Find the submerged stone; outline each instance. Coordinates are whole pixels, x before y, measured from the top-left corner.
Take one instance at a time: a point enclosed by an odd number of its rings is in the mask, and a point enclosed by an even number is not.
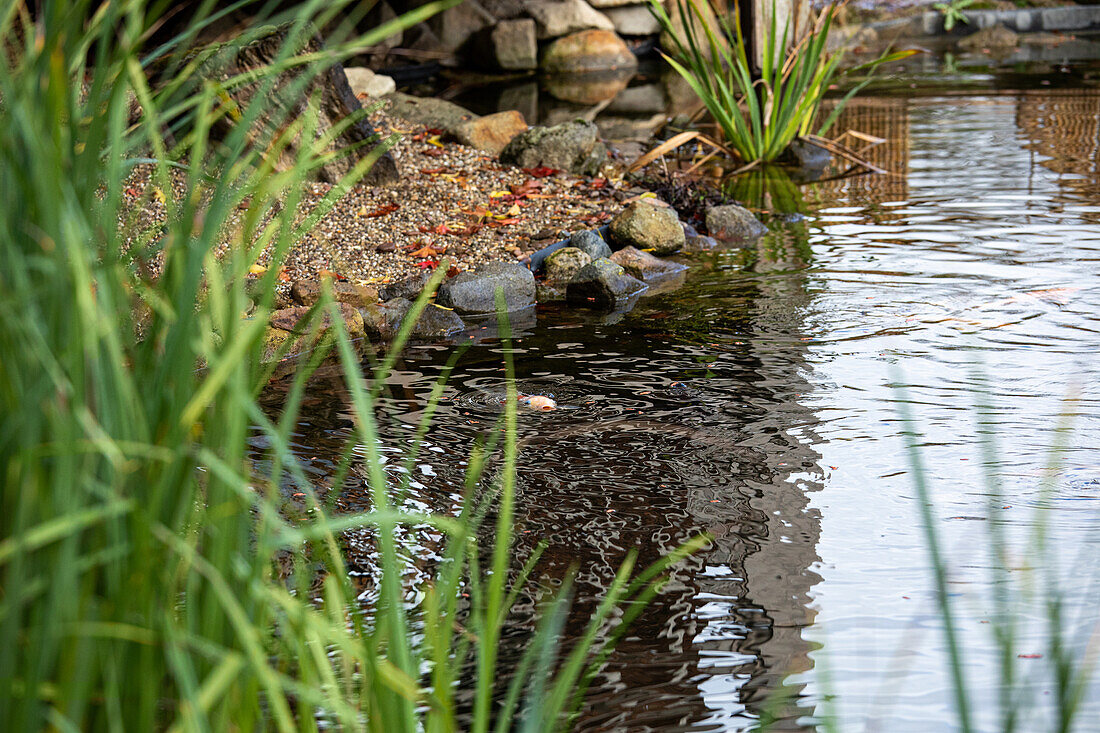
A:
[[[765,234],[768,230],[751,212],[743,207],[733,204],[707,208],[705,215],[706,225],[710,235],[720,241],[738,243],[751,243]]]
[[[610,257],[611,261],[623,267],[631,276],[647,282],[682,272],[688,268],[685,264],[658,258],[647,252],[642,251],[632,246],[627,246],[617,251]]]
[[[567,300],[572,305],[609,310],[624,306],[633,298],[644,292],[647,288],[646,284],[629,275],[621,266],[604,257],[593,261],[579,270],[567,286]]]

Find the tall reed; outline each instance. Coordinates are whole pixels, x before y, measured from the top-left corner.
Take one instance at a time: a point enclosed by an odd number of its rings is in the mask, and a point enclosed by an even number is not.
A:
[[[349,50],[375,41],[446,6],[435,2],[362,38],[349,38],[307,59],[294,55],[315,27],[338,28],[351,3],[314,1],[276,15],[264,15],[238,41],[258,37],[265,22],[288,24],[286,47],[272,67],[229,80],[205,76],[187,46],[218,14],[205,2],[185,33],[147,54],[142,49],[167,5],[139,0],[39,4],[34,12],[21,0],[0,9],[0,299],[0,501],[0,717],[8,730],[317,730],[321,726],[380,731],[507,730],[517,718],[529,730],[561,730],[609,646],[593,642],[620,604],[626,621],[657,588],[664,563],[634,577],[629,560],[590,625],[589,640],[558,661],[554,638],[566,598],[555,600],[510,689],[498,689],[494,642],[532,567],[511,568],[511,508],[514,504],[515,400],[507,401],[502,442],[476,446],[469,462],[468,506],[458,518],[399,512],[379,458],[375,398],[330,299],[321,302],[335,324],[325,335],[314,320],[318,348],[296,375],[289,399],[273,420],[256,400],[271,372],[259,359],[278,268],[290,246],[368,170],[374,157],[365,156],[304,221],[297,216],[303,183],[329,156],[312,115],[286,120],[264,104],[265,93],[241,111],[226,104],[227,90],[246,82],[271,91],[280,72],[295,68],[299,76],[283,93],[303,92],[311,79]],[[344,365],[357,431],[330,489],[337,493],[349,471],[355,445],[364,446],[373,507],[366,515],[329,517],[290,447],[304,385],[314,367],[334,347]],[[407,606],[396,529],[407,524],[428,524],[446,533],[445,556],[418,607]],[[379,600],[362,614],[342,562],[339,532],[372,526],[382,563]],[[287,475],[314,510],[291,521],[280,491]],[[255,304],[244,287],[251,267],[265,247],[272,259]],[[496,539],[484,547],[477,529],[487,500],[498,501]],[[474,709],[464,718],[455,700],[460,683],[476,690]],[[153,200],[163,201],[165,219],[149,224],[139,212]],[[371,379],[379,386],[411,323]],[[251,446],[258,434],[269,447],[264,474]],[[493,451],[504,452],[500,474],[485,471]],[[283,152],[292,140],[306,141],[288,165]],[[235,122],[222,137],[211,130],[228,114]],[[148,170],[147,184],[130,178],[138,165]],[[161,68],[161,84],[150,83],[147,71]]]
[[[843,50],[828,50],[827,38],[842,3],[828,3],[815,21],[800,33],[791,17],[780,30],[773,0],[769,31],[764,35],[759,69],[754,68],[753,53],[739,22],[735,24],[711,11],[706,0],[676,0],[679,23],[674,21],[661,0],[649,0],[649,8],[673,45],[662,54],[669,65],[688,83],[721,129],[726,144],[746,163],[776,161],[796,138],[813,134],[824,135],[831,127],[845,104],[869,82],[869,77],[853,87],[837,101],[825,120],[818,119],[824,98],[842,75],[859,71],[872,71],[882,64],[912,55],[909,51],[884,54],[873,60],[848,70],[841,69]],[[734,2],[733,17],[740,18],[740,5]]]

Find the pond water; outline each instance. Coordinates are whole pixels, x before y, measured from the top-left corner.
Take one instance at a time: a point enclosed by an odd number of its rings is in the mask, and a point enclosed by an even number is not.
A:
[[[869,98],[850,108],[841,124],[888,139],[870,154],[893,173],[810,185],[750,204],[798,209],[805,219],[780,224],[752,251],[699,255],[681,289],[643,299],[630,313],[608,315],[546,308],[519,327],[513,356],[521,390],[554,396],[562,410],[522,413],[517,525],[521,555],[541,540],[550,543],[541,570],[544,581],[577,566],[579,595],[570,629],[574,634],[630,547],[647,563],[702,531],[713,544],[681,567],[632,629],[593,686],[578,727],[585,731],[743,731],[771,713],[777,730],[811,729],[814,715],[839,713],[845,730],[936,731],[953,729],[951,692],[924,536],[898,409],[903,401],[914,413],[965,650],[963,661],[981,709],[995,692],[996,669],[989,623],[993,579],[988,536],[993,522],[1011,536],[1010,575],[1026,587],[1030,529],[1038,506],[1048,507],[1052,569],[1066,595],[1062,631],[1078,650],[1096,636],[1100,605],[1100,94],[1093,90],[1031,90],[934,97],[898,95]],[[419,461],[414,502],[446,511],[462,488],[463,455],[500,412],[501,344],[484,336],[460,357]],[[438,344],[410,347],[390,381],[386,451],[399,458],[430,391],[454,347]],[[297,441],[321,479],[347,429],[347,396],[321,381],[311,394]],[[1011,655],[1042,709],[1052,696],[1044,616],[1032,607]],[[984,459],[975,404],[982,389],[991,405],[998,451]],[[1098,730],[1100,691],[1092,685],[1081,730]],[[368,573],[369,553],[357,556],[353,538],[351,567]],[[985,475],[998,478],[1004,495],[992,502]],[[1057,436],[1054,427],[1065,414],[1073,429]],[[1024,723],[1022,730],[1047,729],[1042,718]]]

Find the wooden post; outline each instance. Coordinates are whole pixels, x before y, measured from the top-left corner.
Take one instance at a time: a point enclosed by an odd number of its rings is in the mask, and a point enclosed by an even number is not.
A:
[[[774,10],[778,37],[781,38],[787,23],[793,22],[793,27],[788,46],[792,45],[798,37],[806,31],[811,20],[809,0],[743,0],[740,4],[741,16],[738,20],[745,35],[757,70],[761,68],[762,59],[766,36],[770,32]]]

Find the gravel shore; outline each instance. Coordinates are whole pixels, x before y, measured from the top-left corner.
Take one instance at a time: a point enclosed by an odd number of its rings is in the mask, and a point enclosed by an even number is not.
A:
[[[279,279],[282,283],[319,278],[321,272],[332,272],[356,284],[379,284],[396,281],[437,265],[445,255],[458,270],[469,270],[486,261],[522,261],[526,256],[576,230],[601,226],[623,208],[623,202],[642,192],[611,178],[580,177],[546,169],[522,169],[502,165],[491,155],[447,139],[440,131],[379,115],[374,118],[380,129],[392,129],[402,136],[392,151],[401,176],[399,183],[384,187],[355,186],[291,251]],[[149,170],[138,170],[127,183],[126,196],[145,208],[140,216],[147,224],[164,218],[162,201],[147,195]],[[308,184],[300,211],[304,216],[332,189],[329,184]],[[267,252],[257,264],[268,266]]]

